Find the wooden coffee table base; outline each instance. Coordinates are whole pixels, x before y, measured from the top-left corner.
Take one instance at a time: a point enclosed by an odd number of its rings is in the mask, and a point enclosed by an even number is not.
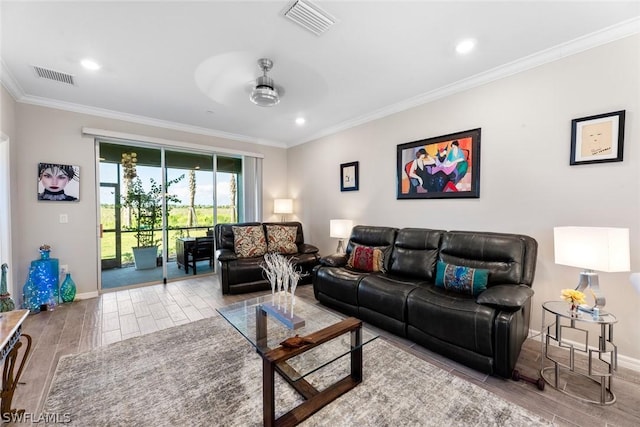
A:
[[[263,413],[265,426],[294,426],[301,422],[329,403],[359,384],[362,380],[362,322],[356,318],[350,317],[308,336],[314,344],[308,344],[295,349],[280,347],[266,352],[263,356]],[[319,391],[303,378],[295,381],[290,380],[291,374],[295,372],[285,361],[340,336],[348,332],[351,334],[351,370],[350,374],[322,391]],[[277,419],[275,419],[275,405],[274,386],[275,372],[279,373],[306,401]]]

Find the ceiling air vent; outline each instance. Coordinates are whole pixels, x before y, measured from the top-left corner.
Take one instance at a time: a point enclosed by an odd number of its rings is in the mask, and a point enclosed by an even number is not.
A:
[[[336,19],[316,5],[306,0],[295,0],[284,12],[284,16],[290,20],[311,32],[317,35],[321,35],[323,33],[336,23]]]
[[[37,76],[39,77],[71,85],[75,85],[74,76],[70,74],[65,73],[49,69],[37,66],[33,66]]]

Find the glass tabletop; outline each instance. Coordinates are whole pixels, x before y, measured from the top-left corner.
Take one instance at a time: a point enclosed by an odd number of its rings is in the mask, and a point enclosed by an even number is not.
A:
[[[592,317],[591,313],[578,311],[578,317],[572,317],[571,315],[569,303],[562,301],[546,301],[543,305],[544,310],[556,315],[573,320],[577,320],[590,323],[599,324],[612,324],[617,322],[617,318],[612,314],[602,310],[601,309],[597,318]]]
[[[280,346],[280,342],[297,335],[303,337],[344,320],[344,316],[333,313],[318,305],[306,302],[296,297],[292,316],[291,309],[291,297],[288,298],[288,303],[284,305],[284,298],[280,302],[280,315],[273,314],[272,310],[266,310],[266,339],[259,339],[257,326],[258,322],[257,316],[266,304],[278,308],[278,297],[273,298],[271,294],[249,299],[217,309],[220,314],[239,332],[252,344],[261,355]],[[295,381],[349,354],[358,347],[352,347],[351,337],[348,332],[336,338],[309,350],[288,360],[287,364],[293,368],[293,372],[288,372],[289,379]],[[361,346],[373,341],[378,335],[363,327],[361,331]],[[294,319],[303,324],[294,328],[291,324]],[[285,306],[287,311],[285,315]]]

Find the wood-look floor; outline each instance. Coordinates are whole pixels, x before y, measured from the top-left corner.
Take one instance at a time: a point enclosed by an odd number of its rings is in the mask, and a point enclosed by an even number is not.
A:
[[[40,412],[59,358],[63,355],[85,351],[129,338],[216,315],[215,308],[257,295],[253,294],[222,296],[217,276],[211,275],[191,278],[162,285],[157,285],[102,294],[99,298],[79,301],[58,307],[53,311],[28,316],[23,330],[33,338],[32,352],[15,394],[13,405],[37,416]],[[383,331],[379,331],[382,337],[406,350],[478,385],[509,401],[529,409],[560,426],[570,425],[593,426],[640,426],[640,373],[622,368],[617,370],[613,385],[618,401],[609,407],[584,403],[567,396],[547,386],[543,392],[529,384],[484,375]],[[540,367],[540,338],[530,338],[525,343],[516,367],[525,375],[537,378]],[[296,294],[315,304],[312,286],[299,286]],[[415,393],[437,393],[437,390],[416,390]]]

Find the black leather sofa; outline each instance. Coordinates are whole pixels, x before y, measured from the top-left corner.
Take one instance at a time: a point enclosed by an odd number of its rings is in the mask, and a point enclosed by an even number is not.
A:
[[[528,335],[533,281],[536,263],[537,243],[533,238],[523,235],[483,232],[451,231],[411,228],[399,229],[387,227],[355,226],[344,255],[333,255],[323,258],[313,272],[314,295],[321,303],[411,340],[427,348],[480,371],[510,378],[523,343]],[[437,261],[489,271],[486,289],[474,297],[434,286]],[[384,255],[384,272],[369,272],[357,271],[347,266],[347,260],[356,245],[382,248]]]
[[[271,289],[269,282],[264,278],[261,266],[263,256],[247,258],[240,258],[234,251],[234,239],[233,226],[262,226],[265,234],[267,225],[274,225],[293,226],[297,227],[296,237],[295,241],[298,251],[297,253],[284,255],[295,260],[296,265],[300,267],[305,275],[302,278],[300,284],[306,284],[311,283],[311,270],[319,263],[318,247],[304,243],[302,224],[298,222],[278,222],[266,223],[252,222],[250,223],[218,224],[214,228],[214,232],[216,248],[216,258],[218,263],[220,280],[223,294],[236,294]]]

